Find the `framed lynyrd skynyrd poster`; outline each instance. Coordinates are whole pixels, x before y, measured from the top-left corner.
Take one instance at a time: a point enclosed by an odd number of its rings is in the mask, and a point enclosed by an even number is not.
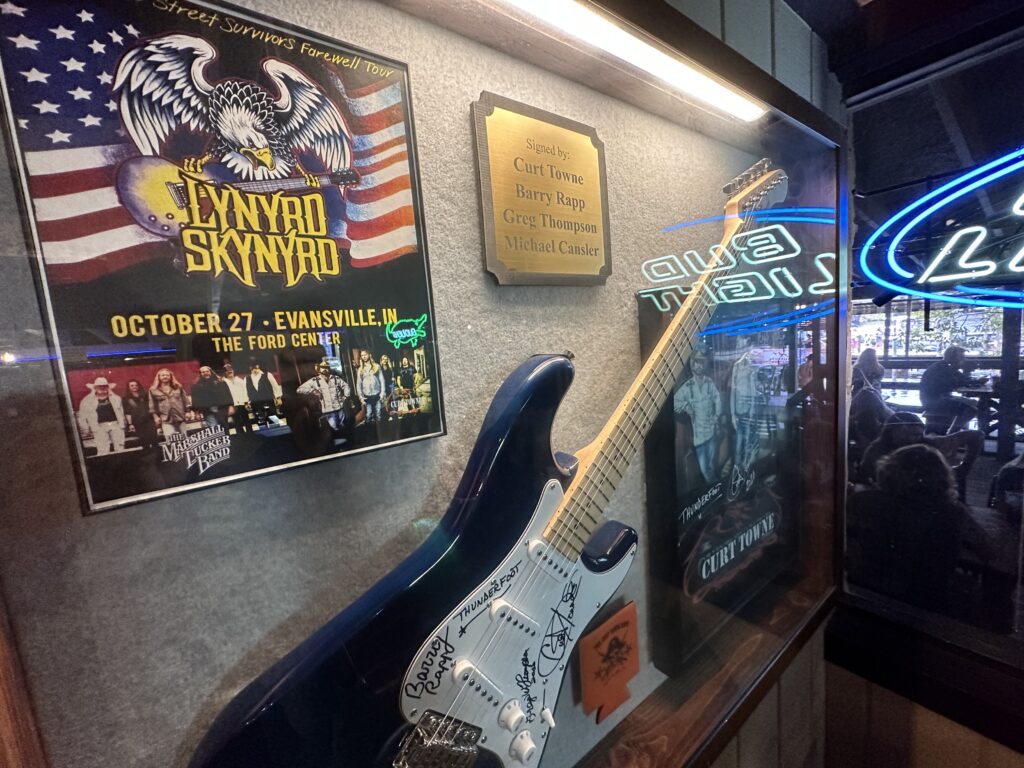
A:
[[[258,473],[438,435],[445,431],[406,66],[399,62],[240,10],[209,2],[92,0],[0,4],[0,50],[8,137],[20,176],[28,238],[35,251],[87,505],[91,512]]]

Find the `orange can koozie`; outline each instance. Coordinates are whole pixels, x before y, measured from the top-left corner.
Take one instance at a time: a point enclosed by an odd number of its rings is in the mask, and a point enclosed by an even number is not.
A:
[[[628,681],[639,672],[637,614],[635,602],[630,602],[601,625],[580,639],[580,650],[581,696],[584,713],[589,714],[596,709],[598,724],[629,698]]]

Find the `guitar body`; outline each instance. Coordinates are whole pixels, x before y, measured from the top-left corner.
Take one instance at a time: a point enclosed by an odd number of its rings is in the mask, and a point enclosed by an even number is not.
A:
[[[550,450],[550,427],[559,404],[571,382],[573,366],[565,356],[534,356],[517,368],[496,394],[453,501],[436,530],[421,547],[369,591],[242,691],[216,720],[194,755],[190,768],[431,768],[436,765],[483,768],[539,763],[548,726],[541,718],[542,701],[553,710],[571,648],[598,607],[619,585],[636,549],[636,532],[616,523],[603,524],[566,578],[575,605],[565,606],[563,590],[528,590],[542,582],[530,567],[528,548],[571,480],[573,464]],[[491,609],[501,596],[520,607],[532,593],[568,612],[575,607],[570,629],[552,640],[547,617],[529,640],[535,665],[544,648],[556,651],[525,689],[506,682],[523,672],[521,627],[511,634],[516,656],[484,652],[508,645],[494,640],[505,627]],[[436,735],[428,711],[444,715],[453,705],[480,743],[448,745],[458,754],[440,756],[414,738],[417,730]],[[469,711],[457,703],[468,682],[457,676],[459,659],[475,664],[474,683],[484,679],[503,691],[500,703],[475,692]],[[506,712],[507,695],[531,714],[513,729],[498,726],[498,714]],[[512,740],[532,728],[536,749],[519,750],[531,757],[517,763],[509,754]],[[510,562],[528,561],[509,579]],[[466,618],[472,627],[457,638]]]
[[[637,533],[626,525],[603,521],[604,508],[689,356],[691,341],[711,314],[696,292],[688,295],[614,413],[580,461],[551,453],[550,434],[555,413],[572,380],[573,367],[568,356],[535,356],[519,366],[496,393],[450,508],[427,541],[384,579],[241,692],[218,717],[194,755],[190,768],[515,768],[539,765],[556,718],[555,707],[574,648],[585,628],[620,585],[637,551]],[[739,214],[785,199],[787,177],[764,159],[728,184],[727,223],[720,254],[740,227]],[[330,183],[346,183],[335,175]]]
[[[182,170],[180,166],[158,157],[145,156],[127,160],[118,168],[116,186],[119,200],[139,225],[155,235],[166,237],[176,237],[181,229],[189,223],[186,207],[179,205],[172,190],[182,184]],[[201,173],[191,175],[213,182],[229,182],[232,176],[225,170],[218,174],[222,166],[210,162]]]
[[[122,163],[117,172],[116,187],[119,200],[139,225],[154,234],[163,237],[176,237],[181,229],[189,224],[181,166],[156,156],[143,156],[130,159]],[[358,184],[360,179],[356,171],[350,169],[314,176],[320,187],[309,187],[303,179],[295,178],[261,181],[238,181],[226,166],[217,162],[207,162],[201,171],[188,175],[208,182],[228,184],[240,190],[267,194],[279,190],[290,190],[305,193],[311,190],[336,186],[345,187]]]

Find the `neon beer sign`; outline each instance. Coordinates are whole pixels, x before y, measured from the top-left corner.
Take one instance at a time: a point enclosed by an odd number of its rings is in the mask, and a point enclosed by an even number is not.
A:
[[[817,276],[806,286],[791,271],[792,261],[802,254],[801,247],[785,227],[777,223],[736,234],[725,249],[716,243],[708,249],[708,257],[695,250],[687,250],[681,258],[674,254],[647,259],[641,266],[643,276],[657,287],[640,290],[638,294],[653,302],[661,312],[670,311],[680,306],[684,297],[693,292],[699,293],[707,305],[733,304],[826,295],[835,291],[835,254],[830,252],[816,255],[813,261]],[[693,278],[686,286],[681,281]],[[834,219],[821,222],[832,224]]]
[[[990,245],[988,227],[980,225],[965,226],[954,232],[919,271],[912,271],[899,261],[897,250],[907,237],[918,233],[926,226],[929,217],[947,217],[965,197],[983,188],[997,183],[1024,169],[1024,146],[991,162],[967,172],[914,201],[883,223],[866,241],[859,254],[861,271],[873,282],[897,293],[953,303],[1024,309],[1024,290],[1017,291],[983,287],[973,283],[1020,282],[1024,273],[1024,246],[1001,263],[984,252]],[[1024,217],[1024,194],[1018,196],[1010,211],[1012,215]],[[891,237],[884,249],[884,259],[869,259],[873,249],[881,248],[887,234]]]

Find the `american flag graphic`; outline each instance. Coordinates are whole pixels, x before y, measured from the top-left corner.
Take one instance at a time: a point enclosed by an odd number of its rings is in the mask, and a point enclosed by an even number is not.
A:
[[[147,30],[144,22],[126,23],[122,11],[137,6],[132,2],[101,4],[50,2],[40,4],[0,2],[0,49],[7,101],[21,152],[48,281],[54,284],[85,282],[150,259],[168,257],[168,240],[139,226],[119,201],[115,181],[119,163],[140,154],[123,128],[113,87],[118,63],[126,51],[165,30]],[[340,248],[349,250],[353,266],[372,266],[418,250],[405,123],[405,95],[400,81],[386,80],[333,97],[353,133],[354,166],[362,178],[359,185],[347,191],[339,219],[329,223]],[[215,79],[234,75],[214,68]]]

